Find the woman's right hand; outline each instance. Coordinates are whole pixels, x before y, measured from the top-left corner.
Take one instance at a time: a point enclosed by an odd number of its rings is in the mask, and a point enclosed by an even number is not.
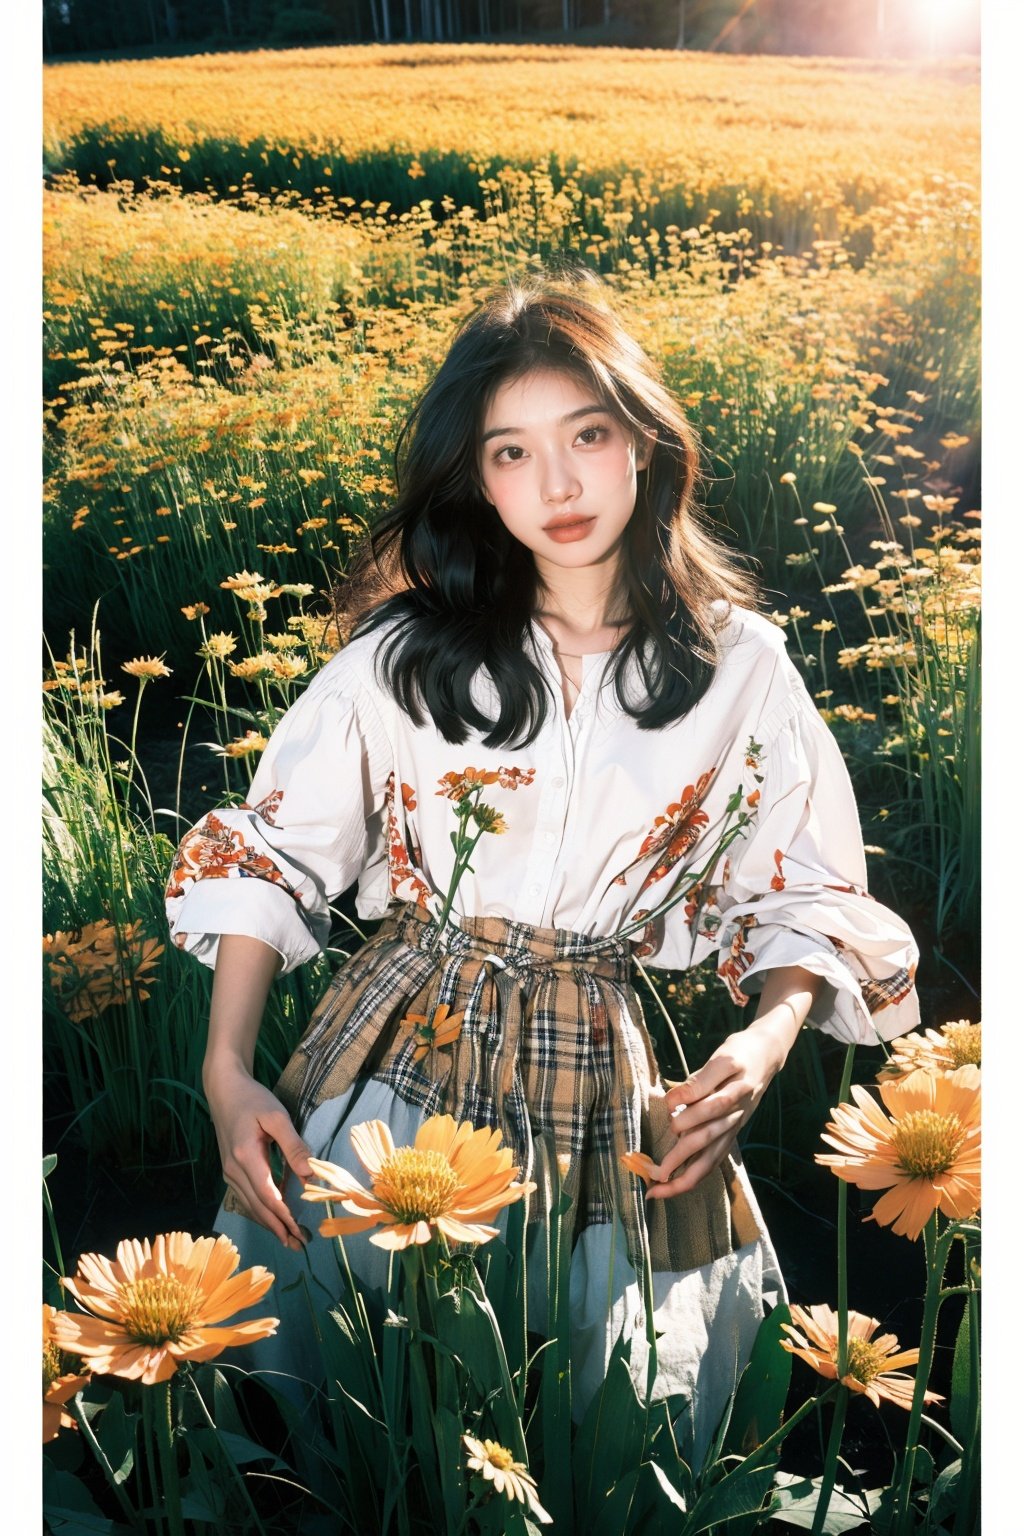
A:
[[[204,1087],[217,1137],[225,1181],[253,1219],[264,1226],[287,1247],[298,1252],[305,1244],[305,1238],[274,1179],[269,1150],[271,1143],[277,1144],[288,1166],[300,1181],[313,1177],[308,1161],[310,1151],[296,1130],[284,1106],[271,1091],[258,1083],[242,1065],[219,1065],[204,1071]]]

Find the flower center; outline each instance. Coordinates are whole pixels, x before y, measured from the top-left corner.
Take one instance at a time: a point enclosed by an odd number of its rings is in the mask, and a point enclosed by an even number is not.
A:
[[[865,1386],[885,1368],[886,1353],[876,1344],[861,1338],[850,1338],[848,1342],[848,1374]]]
[[[949,1048],[956,1068],[966,1065],[981,1065],[981,1024],[955,1023],[944,1026],[943,1034]]]
[[[383,1163],[374,1181],[374,1193],[384,1206],[401,1222],[431,1221],[447,1212],[459,1187],[459,1179],[447,1158],[437,1150],[420,1151],[414,1148],[401,1148]]]
[[[48,1343],[43,1346],[42,1357],[43,1379],[43,1388],[44,1394],[52,1384],[62,1373],[61,1353],[57,1345],[52,1343]]]
[[[486,1439],[484,1445],[489,1463],[500,1470],[510,1470],[514,1464],[514,1459],[512,1453],[500,1444]]]
[[[931,1109],[909,1112],[898,1121],[893,1133],[893,1141],[899,1167],[905,1172],[916,1177],[933,1178],[950,1169],[965,1140],[966,1130],[957,1114],[942,1116]]]
[[[159,1275],[144,1278],[122,1285],[120,1293],[123,1326],[130,1337],[138,1343],[159,1344],[177,1342],[190,1328],[198,1311],[199,1299],[196,1289],[174,1276]]]

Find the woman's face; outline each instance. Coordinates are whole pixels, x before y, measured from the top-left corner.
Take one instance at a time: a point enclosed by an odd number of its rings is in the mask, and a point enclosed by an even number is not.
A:
[[[544,369],[510,380],[497,389],[485,412],[478,457],[484,493],[511,534],[533,552],[541,574],[546,566],[568,570],[616,560],[636,501],[637,471],[649,462],[653,442],[647,441],[639,454],[633,436],[602,403],[593,389],[570,374]]]

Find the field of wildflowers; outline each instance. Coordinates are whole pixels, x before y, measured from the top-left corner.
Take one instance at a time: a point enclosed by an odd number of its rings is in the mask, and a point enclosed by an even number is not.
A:
[[[47,1501],[54,1529],[417,1532],[535,1531],[593,1531],[918,1530],[968,1536],[977,1528],[980,680],[979,259],[976,69],[545,48],[395,46],[51,67],[46,74],[45,298],[44,1049],[51,1152],[43,1171],[51,1237],[43,1323]],[[236,1276],[229,1243],[160,1232],[153,1189],[194,1189],[198,1229],[213,1211],[217,1160],[199,1083],[210,978],[164,940],[162,890],[176,838],[213,805],[242,797],[274,722],[342,641],[325,595],[392,490],[391,448],[404,414],[441,356],[453,325],[503,272],[568,247],[605,273],[702,434],[708,508],[729,537],[760,560],[772,612],[850,764],[863,816],[874,893],[906,914],[920,941],[924,1032],[892,1052],[846,1054],[806,1034],[749,1127],[744,1156],[761,1190],[825,1235],[827,1295],[769,1317],[731,1413],[702,1468],[680,1460],[666,1409],[639,1400],[618,1358],[593,1413],[574,1430],[562,1348],[530,1352],[523,1307],[521,1186],[495,1147],[454,1164],[455,1194],[404,1248],[384,1315],[350,1283],[339,1239],[340,1299],[322,1334],[328,1381],[313,1424],[284,1392],[218,1357],[259,1325],[221,1326],[266,1292],[265,1274]],[[61,1252],[62,1182],[72,1164],[118,1172],[139,1215],[112,1261],[86,1251],[73,1278]],[[654,981],[650,1028],[672,1065],[672,1021],[694,1065],[734,1023],[718,980],[693,972]],[[338,960],[361,938],[343,902],[329,954],[274,987],[257,1068],[273,1082]],[[444,1224],[475,1179],[503,1175],[499,1236],[450,1251]],[[379,1162],[368,1152],[362,1193],[321,1167],[313,1197],[394,1225]],[[873,1290],[848,1296],[863,1280],[848,1183],[875,1207]],[[892,1251],[919,1248],[925,1300],[907,1301]],[[556,1221],[550,1240],[553,1338],[566,1306]],[[832,1385],[813,1398],[807,1366]],[[429,1155],[452,1152],[441,1126]]]

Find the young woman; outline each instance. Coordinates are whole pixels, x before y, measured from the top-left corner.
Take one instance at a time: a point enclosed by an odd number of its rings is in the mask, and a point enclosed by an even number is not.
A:
[[[545,1201],[558,1177],[576,1207],[571,1283],[574,1412],[583,1413],[621,1331],[634,1341],[630,1369],[645,1383],[645,1326],[638,1270],[652,1263],[660,1392],[686,1394],[680,1430],[699,1460],[749,1352],[764,1306],[783,1282],[734,1142],[807,1021],[857,1043],[913,1029],[915,944],[901,920],[869,897],[856,808],[842,757],[787,656],[780,631],[755,613],[753,583],[702,526],[695,508],[697,439],[651,362],[624,330],[597,280],[581,274],[511,280],[464,324],[399,440],[400,491],[352,576],[356,631],[275,729],[244,806],[213,812],[182,841],[170,878],[168,908],[175,942],[216,969],[204,1081],[230,1191],[217,1226],[279,1276],[274,1303],[284,1321],[259,1362],[313,1376],[317,1369],[300,1288],[282,1289],[308,1265],[329,1291],[336,1263],[299,1197],[311,1153],[364,1176],[348,1141],[353,1124],[381,1119],[401,1147],[434,1112],[500,1129],[538,1193],[532,1199],[527,1243],[543,1242]],[[736,1004],[758,994],[756,1014],[677,1087],[660,1077],[633,983],[637,961],[684,969],[712,955]],[[274,1094],[252,1079],[255,1041],[272,978],[317,955],[328,938],[330,901],[358,880],[357,911],[382,927],[335,975]],[[351,1265],[364,1287],[384,1286],[388,1256],[361,1236],[346,1240]],[[288,1163],[283,1190],[272,1179],[271,1142]]]

